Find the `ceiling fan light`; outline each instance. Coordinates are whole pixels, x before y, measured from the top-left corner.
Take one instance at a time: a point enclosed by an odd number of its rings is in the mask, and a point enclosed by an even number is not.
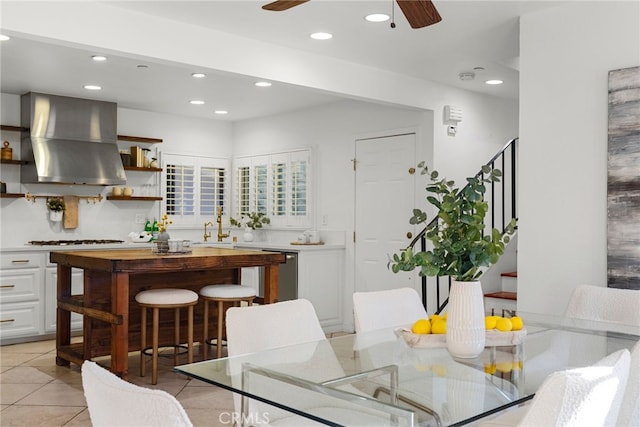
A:
[[[503,84],[503,81],[498,79],[493,79],[485,81],[485,84],[490,85],[498,85]]]
[[[390,19],[389,15],[380,13],[373,13],[375,14],[370,14],[365,17],[365,20],[369,22],[385,22]]]
[[[310,37],[315,40],[328,40],[332,38],[334,36],[330,33],[324,32],[318,32],[310,34]]]

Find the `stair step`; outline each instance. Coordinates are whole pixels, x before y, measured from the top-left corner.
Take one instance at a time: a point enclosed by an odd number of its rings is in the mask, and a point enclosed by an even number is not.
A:
[[[517,272],[505,272],[500,274],[502,275],[500,276],[505,277],[510,277],[517,278]]]
[[[517,300],[517,292],[499,291],[500,292],[495,292],[484,294],[485,297],[489,298],[493,298],[511,300]]]

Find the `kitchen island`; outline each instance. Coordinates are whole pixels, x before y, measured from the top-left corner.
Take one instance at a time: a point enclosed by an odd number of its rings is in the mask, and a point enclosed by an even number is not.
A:
[[[246,267],[264,266],[264,303],[277,302],[278,265],[284,261],[284,256],[280,253],[239,249],[203,248],[197,247],[187,254],[154,254],[148,249],[123,249],[51,252],[50,261],[57,264],[57,298],[56,363],[60,366],[66,366],[72,362],[79,365],[85,360],[104,355],[111,355],[111,371],[126,379],[128,375],[128,352],[140,349],[140,312],[134,298],[138,292],[148,289],[177,287],[197,291],[205,285],[218,284],[240,283],[241,268]],[[71,312],[83,314],[83,342],[71,344]],[[84,269],[84,295],[71,295],[71,271],[72,267]],[[165,320],[161,315],[160,341],[170,342],[173,336],[173,317],[171,312]],[[194,315],[195,336],[200,337],[203,322],[202,305],[199,304]]]

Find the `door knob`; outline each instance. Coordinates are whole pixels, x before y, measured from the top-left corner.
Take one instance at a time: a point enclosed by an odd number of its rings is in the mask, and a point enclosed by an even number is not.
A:
[[[415,168],[412,167],[408,169],[409,174],[412,175],[415,173]]]
[[[406,238],[410,238],[408,239],[412,238],[412,234],[411,232],[407,232],[406,236],[408,237]]]

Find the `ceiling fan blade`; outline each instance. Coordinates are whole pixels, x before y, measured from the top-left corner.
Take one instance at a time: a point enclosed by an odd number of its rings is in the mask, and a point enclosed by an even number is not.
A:
[[[273,2],[272,2],[262,6],[262,9],[266,10],[275,11],[283,11],[306,2],[310,0],[278,0]]]
[[[440,22],[442,19],[431,0],[396,0],[399,6],[412,28],[421,28]]]

